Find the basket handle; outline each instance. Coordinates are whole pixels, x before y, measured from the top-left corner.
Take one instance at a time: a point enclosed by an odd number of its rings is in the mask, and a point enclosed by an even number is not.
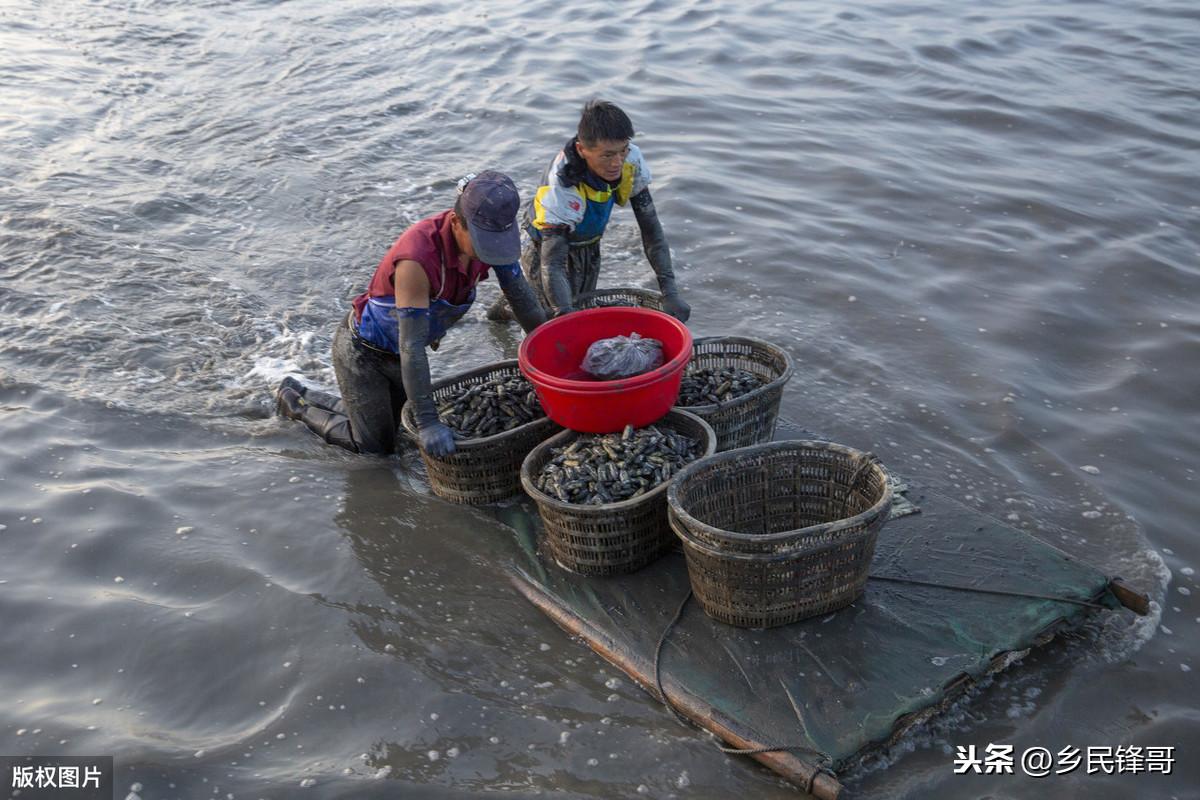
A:
[[[880,463],[880,459],[872,452],[865,452],[861,463],[848,483],[841,514],[842,519],[846,518],[850,501],[853,495],[858,482],[865,472],[869,468]]]

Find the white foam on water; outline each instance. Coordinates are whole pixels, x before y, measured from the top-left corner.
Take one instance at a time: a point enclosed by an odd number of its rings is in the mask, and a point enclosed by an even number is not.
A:
[[[231,390],[258,389],[265,385],[273,390],[283,378],[290,375],[308,386],[337,393],[329,388],[333,382],[331,359],[324,339],[317,339],[317,331],[280,331],[273,329],[264,334],[263,340],[254,351],[247,354],[250,365],[248,369],[224,383],[224,388]],[[314,370],[313,363],[320,363],[320,367]]]
[[[1158,631],[1162,622],[1163,606],[1153,599],[1149,605],[1149,613],[1143,617],[1127,613],[1106,614],[1101,623],[1101,634],[1096,643],[1097,651],[1106,662],[1115,663],[1126,660],[1148,643]],[[1172,577],[1171,571],[1157,550],[1146,548],[1141,553],[1158,584],[1159,593],[1164,595]]]
[[[291,376],[303,380],[303,376],[299,363],[293,358],[286,358],[267,356],[257,358],[250,369],[226,388],[243,388],[249,385],[266,384],[270,386],[276,386],[284,377]]]
[[[141,386],[150,386],[159,384],[167,380],[169,377],[157,371],[140,365],[136,370],[114,370],[112,375],[123,383],[131,383]]]

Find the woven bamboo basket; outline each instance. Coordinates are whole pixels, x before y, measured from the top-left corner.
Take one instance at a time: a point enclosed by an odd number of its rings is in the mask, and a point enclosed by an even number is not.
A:
[[[496,502],[521,493],[520,472],[521,464],[525,457],[535,446],[562,429],[546,416],[507,431],[482,438],[456,440],[456,451],[449,456],[436,457],[420,451],[434,493],[449,501],[462,504],[479,505]],[[516,359],[491,364],[436,381],[431,386],[435,405],[464,388],[499,377],[521,376]],[[411,402],[406,402],[402,410],[402,422],[405,429],[413,438],[418,438],[415,410]]]
[[[568,445],[582,434],[569,430],[565,430],[533,448],[521,467],[521,482],[525,492],[535,501],[543,522],[546,546],[561,567],[580,574],[598,576],[628,573],[646,566],[672,547],[674,540],[667,518],[666,494],[670,481],[664,482],[641,496],[618,502],[596,505],[569,504],[548,495],[536,487],[535,479],[552,456],[551,449]],[[701,459],[714,453],[716,437],[709,425],[693,414],[673,409],[654,424],[660,428],[667,428],[699,440],[701,444]]]
[[[577,295],[574,305],[576,309],[580,310],[592,308],[616,306],[626,306],[647,308],[659,311],[663,310],[662,296],[659,292],[632,287],[614,287],[612,288],[595,290]]]
[[[692,357],[688,369],[733,367],[751,372],[763,380],[764,384],[745,394],[723,403],[677,407],[702,417],[712,426],[718,437],[717,452],[771,441],[774,436],[783,390],[794,371],[792,359],[783,349],[764,341],[748,337],[724,336],[694,339]]]
[[[835,610],[853,602],[864,590],[879,530],[887,519],[893,498],[887,473],[874,456],[833,442],[785,441],[734,450],[692,463],[679,472],[668,489],[670,526],[683,543],[692,589],[708,616],[734,626],[760,628],[778,626]]]

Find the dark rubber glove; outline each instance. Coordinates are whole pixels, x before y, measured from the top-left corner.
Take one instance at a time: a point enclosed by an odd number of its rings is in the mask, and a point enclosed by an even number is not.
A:
[[[691,310],[690,305],[685,302],[676,292],[671,294],[664,294],[663,301],[664,311],[682,322],[686,323],[690,316]]]
[[[425,350],[429,332],[429,310],[416,308],[397,308],[399,327],[399,347],[401,358],[401,376],[407,398],[413,403],[419,434],[421,449],[430,456],[448,456],[456,450],[453,433],[440,419],[433,400],[428,362]]]
[[[632,198],[631,202],[641,234],[644,252],[657,277],[665,311],[685,323],[690,315],[690,306],[679,297],[674,275],[670,251],[649,190],[647,187]]]
[[[574,311],[574,300],[567,271],[569,252],[569,245],[564,228],[548,228],[543,230],[540,246],[541,275],[545,297],[549,300],[555,317]]]
[[[494,267],[503,292],[508,301],[514,316],[524,331],[528,333],[546,321],[546,313],[537,299],[532,288],[526,280],[518,264]]]

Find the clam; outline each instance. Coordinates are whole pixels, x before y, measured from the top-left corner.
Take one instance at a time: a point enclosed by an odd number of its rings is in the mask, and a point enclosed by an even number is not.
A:
[[[540,490],[565,502],[583,505],[595,505],[621,501],[643,495],[666,480],[685,464],[697,458],[701,452],[700,442],[680,433],[652,425],[642,428],[628,426],[620,433],[597,435],[581,435],[568,445],[553,449],[549,460],[534,480]],[[562,481],[563,475],[579,479]]]
[[[688,369],[682,379],[677,404],[684,407],[728,402],[763,385],[766,381],[753,373],[743,369],[731,367],[711,368],[694,367]]]
[[[459,439],[481,438],[508,431],[544,416],[533,387],[522,375],[512,375],[504,377],[499,376],[449,392],[437,400],[439,416]]]

